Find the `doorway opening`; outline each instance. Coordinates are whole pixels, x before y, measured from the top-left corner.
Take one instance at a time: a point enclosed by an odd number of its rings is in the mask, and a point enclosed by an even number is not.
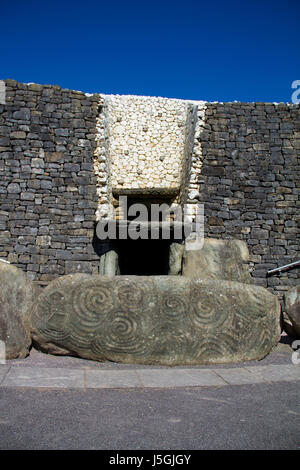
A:
[[[134,194],[122,200],[114,195],[115,218],[103,223],[111,223],[115,230],[110,232],[111,236],[99,243],[100,264],[99,273],[109,275],[126,275],[149,276],[176,274],[180,270],[174,268],[180,256],[180,250],[176,249],[176,245],[183,242],[183,235],[176,230],[174,226],[181,228],[182,224],[176,221],[176,215],[172,206],[172,197],[165,195],[161,197],[147,194],[142,197]]]
[[[170,240],[145,240],[141,239],[135,240],[127,239],[129,240],[119,240],[115,243],[118,256],[119,269],[120,275],[138,275],[142,276],[153,275],[168,275],[169,267],[169,262]]]

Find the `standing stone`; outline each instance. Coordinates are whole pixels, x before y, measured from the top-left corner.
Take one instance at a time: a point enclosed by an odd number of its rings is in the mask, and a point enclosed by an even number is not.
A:
[[[174,242],[170,244],[169,257],[169,270],[168,274],[171,275],[179,275],[181,274],[182,266],[182,262],[184,249],[184,245],[179,243]]]
[[[288,317],[292,325],[290,325],[284,322],[284,329],[290,336],[300,338],[300,285],[298,285],[288,291],[285,295],[285,310]]]
[[[198,250],[185,250],[183,258],[183,262],[182,275],[189,277],[198,277],[201,279],[220,279],[240,282],[245,283],[251,283],[251,277],[249,271],[249,254],[247,246],[242,240],[224,240],[209,238],[205,238],[202,249]]]
[[[21,270],[7,263],[0,262],[0,340],[5,344],[5,352],[6,359],[23,358],[27,356],[31,345],[30,324],[30,315],[32,308],[33,301],[37,297],[39,290],[26,276]]]
[[[104,274],[108,276],[113,276],[117,274],[118,272],[118,255],[116,251],[112,249],[105,254],[105,267]]]

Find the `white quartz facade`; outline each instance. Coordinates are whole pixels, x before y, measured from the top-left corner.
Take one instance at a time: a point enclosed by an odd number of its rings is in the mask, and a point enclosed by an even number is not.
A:
[[[205,103],[156,97],[150,97],[126,95],[102,95],[99,104],[99,115],[97,121],[97,145],[94,158],[94,165],[98,183],[97,188],[99,199],[99,205],[97,213],[97,219],[110,217],[110,205],[116,195],[127,194],[133,191],[137,195],[153,191],[158,197],[162,192],[165,196],[169,193],[173,201],[182,205],[188,203],[190,216],[194,214],[193,204],[197,203],[198,194],[198,185],[197,180],[201,171],[201,149],[198,137],[202,125],[205,112]]]
[[[182,173],[182,162],[184,158],[186,134],[186,129],[189,124],[187,120],[187,104],[182,101],[160,98],[136,96],[112,96],[105,98],[108,114],[108,125],[109,153],[111,164],[111,183],[114,190],[131,189],[139,189],[143,190],[156,188],[173,189],[180,189]]]

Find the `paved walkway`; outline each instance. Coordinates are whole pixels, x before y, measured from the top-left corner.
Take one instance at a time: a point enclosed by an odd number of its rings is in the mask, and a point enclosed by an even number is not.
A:
[[[0,449],[72,449],[123,450],[164,449],[169,453],[171,449],[230,449],[234,450],[259,449],[299,449],[299,415],[300,365],[293,364],[291,342],[285,337],[282,341],[264,360],[217,365],[165,367],[90,361],[74,357],[48,355],[32,349],[28,358],[9,361],[0,367]]]
[[[5,387],[57,388],[66,388],[85,389],[96,388],[100,389],[121,388],[132,388],[136,389],[155,388],[200,387],[238,385],[300,380],[300,366],[292,365],[271,365],[263,366],[208,369],[195,368],[189,369],[180,368],[172,369],[147,369],[113,370],[100,370],[65,368],[31,367],[17,367],[6,365],[0,366],[0,388]]]
[[[237,364],[229,364],[209,366],[197,366],[172,367],[131,365],[112,363],[101,363],[73,357],[53,356],[41,353],[33,349],[26,359],[8,361],[0,366],[0,390],[9,387],[19,388],[76,389],[157,389],[189,387],[222,387],[234,385],[259,384],[277,382],[300,381],[300,364],[293,364],[291,355],[293,351],[289,344],[284,344],[285,339],[283,338],[283,343],[279,344],[271,354],[261,361],[254,361]]]

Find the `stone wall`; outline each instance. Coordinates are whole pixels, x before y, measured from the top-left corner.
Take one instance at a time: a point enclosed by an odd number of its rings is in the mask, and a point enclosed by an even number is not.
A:
[[[299,268],[266,278],[266,271],[299,260],[300,156],[300,105],[256,103],[206,103],[204,123],[198,137],[201,147],[202,170],[199,182],[200,201],[205,204],[205,236],[220,238],[235,238],[244,240],[248,245],[254,269],[253,274],[255,283],[267,287],[280,294],[299,281],[300,273]]]
[[[22,84],[12,80],[5,80],[5,90],[1,90],[0,122],[0,257],[23,269],[30,278],[46,281],[71,272],[97,273],[99,269],[99,253],[94,237],[94,226],[97,219],[108,216],[108,205],[111,200],[113,187],[124,184],[140,190],[160,187],[169,190],[183,180],[178,199],[182,203],[205,203],[205,236],[220,238],[235,238],[244,240],[248,245],[254,270],[255,282],[280,294],[299,281],[299,268],[275,276],[265,277],[268,270],[299,259],[299,193],[300,105],[256,103],[222,103],[190,102],[158,98],[130,97],[137,113],[139,105],[145,103],[139,114],[139,133],[155,138],[155,125],[165,132],[165,145],[159,144],[150,160],[144,147],[146,140],[125,144],[122,136],[133,132],[132,122],[118,134],[121,125],[114,106],[113,122],[109,104],[113,99],[104,95],[91,95],[47,85]],[[145,153],[144,167],[138,165],[144,160],[132,161],[132,168],[120,163],[137,150]],[[153,104],[151,120],[144,123],[142,117],[149,103]],[[178,146],[170,161],[160,158],[167,155],[167,150]],[[118,97],[117,102],[123,102],[122,116],[126,115],[126,97]],[[173,102],[174,111],[164,111],[162,105]],[[197,123],[192,123],[197,111]]]
[[[31,279],[49,280],[63,274],[78,271],[91,273],[98,272],[99,257],[95,254],[92,244],[97,203],[96,185],[92,157],[95,145],[95,128],[99,97],[86,95],[80,92],[64,90],[57,86],[25,85],[12,80],[6,80],[6,102],[0,108],[0,257],[23,269]]]

